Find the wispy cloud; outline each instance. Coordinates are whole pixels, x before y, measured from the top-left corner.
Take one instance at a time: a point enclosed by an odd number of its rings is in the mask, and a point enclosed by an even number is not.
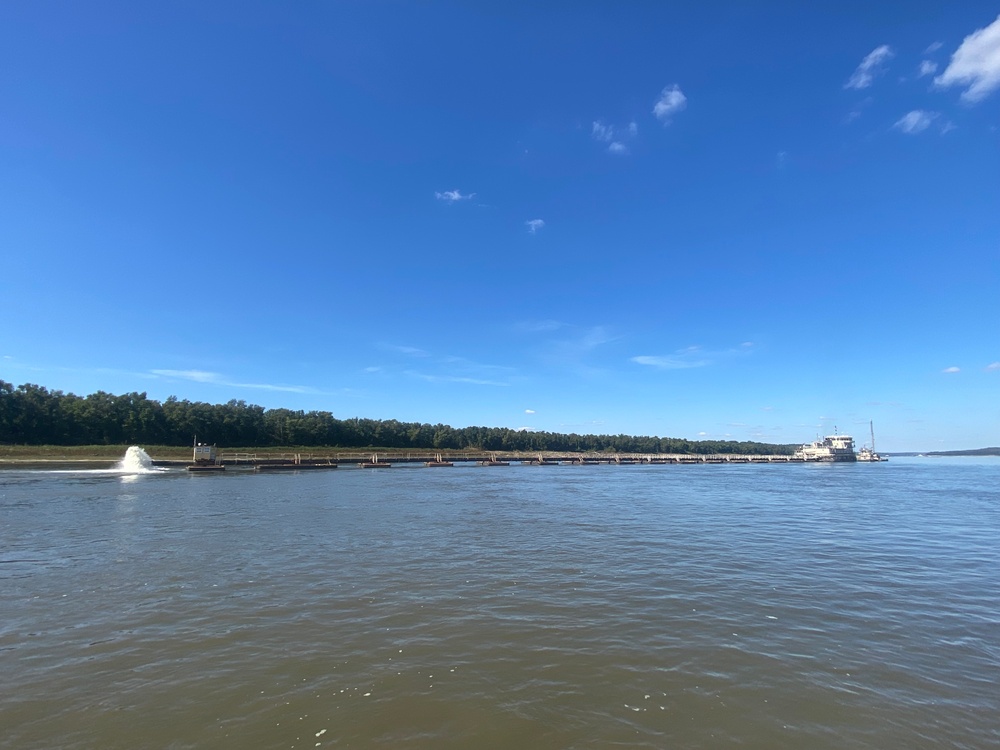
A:
[[[533,219],[525,222],[526,225],[530,234],[535,234],[545,226],[545,221],[541,219]]]
[[[931,54],[935,52],[940,49],[943,45],[943,43],[939,41],[936,41],[932,43],[924,50],[924,54]]]
[[[584,326],[566,324],[559,327],[557,334],[552,336],[536,335],[545,331],[534,332],[526,330],[533,338],[537,355],[546,366],[569,371],[578,376],[589,378],[605,374],[605,370],[598,364],[601,360],[602,350],[605,346],[619,340],[621,336],[606,325]]]
[[[439,375],[408,370],[404,374],[432,383],[450,383],[504,387],[509,386],[509,383],[466,376],[446,375]]]
[[[857,103],[854,108],[844,119],[844,124],[848,124],[856,120],[862,116],[864,109],[872,104],[874,100],[871,96],[867,96]]]
[[[888,45],[881,45],[868,54],[861,62],[848,81],[844,84],[844,88],[860,90],[871,86],[875,77],[884,72],[884,64],[894,57],[894,53]]]
[[[985,369],[988,371],[1000,371],[1000,360],[987,365]]]
[[[558,330],[567,326],[567,324],[563,322],[551,319],[544,320],[524,321],[516,324],[515,328],[519,331],[530,333],[540,333]]]
[[[960,372],[960,368],[956,366],[950,366],[941,371],[944,373],[951,374]]]
[[[647,355],[633,356],[630,361],[643,365],[665,370],[684,369],[702,367],[709,364],[709,360],[694,358],[689,355],[683,353],[678,355],[666,356],[659,355],[655,356]]]
[[[596,141],[608,144],[607,152],[618,155],[626,155],[630,152],[626,142],[633,139],[638,135],[638,125],[634,121],[624,128],[607,125],[600,121],[593,121],[591,134],[592,138]]]
[[[206,384],[217,385],[222,387],[306,394],[320,394],[318,390],[307,386],[259,383],[247,383],[235,381],[219,373],[197,370],[154,369],[149,372],[155,376],[175,380],[183,380]]]
[[[366,368],[365,372],[377,374],[382,378],[390,378],[401,375],[431,383],[455,383],[506,387],[517,379],[517,370],[513,367],[475,362],[459,356],[435,354],[420,348],[387,344],[380,344],[376,346],[381,350],[400,354],[413,361],[401,366],[375,366]]]
[[[177,379],[203,383],[220,383],[224,378],[218,373],[206,371],[196,370],[153,369],[151,373],[158,376]]]
[[[435,197],[439,200],[450,204],[453,203],[472,199],[477,193],[462,194],[461,191],[456,189],[442,192],[435,192]]]
[[[948,66],[942,74],[935,78],[935,84],[941,87],[962,86],[967,87],[960,98],[969,104],[978,102],[1000,87],[1000,15],[996,20],[988,26],[977,30],[965,38],[960,46],[953,55]]]
[[[424,358],[431,356],[427,351],[420,348],[411,346],[386,343],[380,343],[376,345],[380,350],[401,354],[409,357]]]
[[[928,60],[922,60],[918,69],[918,77],[922,77],[933,74],[938,70],[938,65],[936,62]]]
[[[938,118],[940,113],[921,110],[914,110],[901,117],[892,127],[906,134],[914,135],[924,131]]]
[[[745,342],[736,347],[724,350],[707,350],[699,346],[692,346],[679,350],[667,355],[642,355],[631,357],[630,362],[662,370],[690,369],[708,366],[728,358],[747,355],[753,350],[753,342]]]
[[[537,412],[533,409],[526,409],[525,408],[524,413],[528,415],[533,415]]]
[[[594,121],[592,125],[592,139],[599,141],[611,141],[614,137],[614,130],[612,126],[606,125],[599,121]]]
[[[664,125],[670,124],[674,116],[685,109],[687,104],[687,98],[676,83],[666,87],[662,90],[659,98],[655,103],[652,111],[656,118],[660,120]]]

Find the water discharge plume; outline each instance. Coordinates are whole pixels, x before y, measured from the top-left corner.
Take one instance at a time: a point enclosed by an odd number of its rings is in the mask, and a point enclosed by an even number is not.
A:
[[[155,467],[151,458],[144,449],[138,446],[130,446],[127,450],[123,458],[115,468],[115,471],[127,474],[141,474],[156,473],[162,470]]]

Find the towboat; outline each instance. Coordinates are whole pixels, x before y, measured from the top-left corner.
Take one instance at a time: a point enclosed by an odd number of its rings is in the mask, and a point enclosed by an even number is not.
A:
[[[857,460],[853,438],[851,436],[835,434],[802,446],[793,454],[793,458],[805,461],[838,462],[853,462]]]

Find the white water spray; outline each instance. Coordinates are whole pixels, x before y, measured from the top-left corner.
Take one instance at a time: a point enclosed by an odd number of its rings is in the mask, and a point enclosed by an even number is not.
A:
[[[140,446],[130,446],[127,450],[123,458],[115,468],[115,471],[125,474],[142,474],[155,473],[162,470],[154,466],[151,458]]]

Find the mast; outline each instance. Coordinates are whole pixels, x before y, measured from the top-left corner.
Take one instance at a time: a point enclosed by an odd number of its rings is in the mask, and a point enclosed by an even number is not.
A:
[[[873,427],[873,421],[870,420],[871,447],[872,453],[875,454],[875,443]]]

